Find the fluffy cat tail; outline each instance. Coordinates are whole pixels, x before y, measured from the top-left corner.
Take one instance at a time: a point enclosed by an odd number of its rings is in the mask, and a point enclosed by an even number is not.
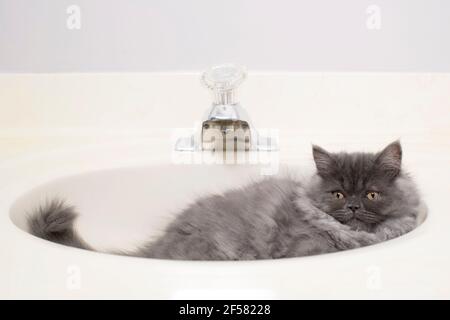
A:
[[[86,244],[74,229],[74,223],[78,215],[76,212],[74,207],[66,205],[62,200],[54,200],[38,208],[28,219],[28,226],[31,234],[43,239],[69,246],[83,249],[92,250],[89,245]]]

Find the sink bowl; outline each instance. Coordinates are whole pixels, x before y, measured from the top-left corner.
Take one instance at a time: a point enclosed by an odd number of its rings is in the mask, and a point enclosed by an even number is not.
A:
[[[9,297],[44,298],[108,298],[207,299],[338,298],[373,298],[390,296],[417,297],[434,295],[440,296],[436,289],[410,280],[413,274],[434,283],[434,275],[425,276],[425,270],[434,259],[422,260],[422,256],[436,245],[428,232],[428,220],[420,227],[406,235],[388,242],[360,249],[311,257],[253,261],[176,261],[138,258],[94,252],[63,246],[34,237],[27,232],[26,217],[36,206],[56,197],[76,206],[80,214],[76,227],[85,240],[97,249],[103,251],[131,249],[150,238],[159,236],[164,228],[179,211],[199,196],[218,192],[243,185],[262,178],[264,164],[235,165],[199,164],[175,164],[170,145],[165,140],[133,144],[114,144],[65,150],[27,157],[2,166],[1,170],[6,182],[1,191],[3,196],[0,202],[1,217],[2,235],[15,246],[4,245],[2,254],[8,271],[3,294]],[[278,160],[281,164],[278,175],[291,174],[309,175],[314,171],[308,146],[298,154],[280,153]],[[29,171],[40,173],[30,176]]]
[[[96,248],[104,251],[117,249],[126,250],[134,247],[160,235],[167,224],[173,220],[175,215],[201,196],[218,193],[247,184],[262,178],[260,165],[194,165],[156,164],[150,166],[130,167],[90,172],[58,179],[37,187],[20,197],[13,205],[10,212],[12,221],[22,230],[27,231],[26,216],[38,207],[53,199],[64,199],[68,204],[75,205],[80,215],[77,227],[84,238]]]

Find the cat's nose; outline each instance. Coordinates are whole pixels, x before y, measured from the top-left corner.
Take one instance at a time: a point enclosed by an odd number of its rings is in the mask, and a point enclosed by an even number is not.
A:
[[[360,207],[360,205],[358,204],[349,204],[348,207],[351,211],[352,209],[352,212],[356,212]]]

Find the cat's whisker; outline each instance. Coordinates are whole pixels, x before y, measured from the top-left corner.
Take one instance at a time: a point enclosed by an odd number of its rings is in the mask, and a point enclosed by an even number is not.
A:
[[[342,223],[345,223],[351,220],[352,216],[348,211],[344,210],[338,210],[330,213],[329,214],[337,220]]]
[[[364,210],[364,211],[359,212],[356,214],[356,218],[364,222],[373,224],[382,222],[384,219],[385,218],[380,215],[369,211]]]

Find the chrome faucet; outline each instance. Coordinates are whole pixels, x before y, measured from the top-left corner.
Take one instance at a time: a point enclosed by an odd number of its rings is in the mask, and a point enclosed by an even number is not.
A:
[[[202,120],[201,128],[191,136],[179,138],[176,143],[175,149],[178,151],[273,151],[278,149],[275,141],[269,137],[263,137],[258,134],[256,129],[253,127],[248,115],[237,99],[237,89],[247,77],[245,69],[231,64],[227,64],[214,67],[202,74],[201,80],[204,86],[213,92],[213,102]]]

